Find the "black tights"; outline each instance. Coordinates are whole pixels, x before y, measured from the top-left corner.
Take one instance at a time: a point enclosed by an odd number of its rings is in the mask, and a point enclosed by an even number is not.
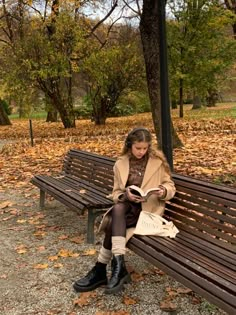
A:
[[[118,203],[114,205],[111,211],[112,220],[111,221],[106,228],[105,235],[103,243],[103,247],[109,250],[111,250],[112,246],[112,244],[111,240],[112,236],[118,236],[125,237],[126,235],[126,228],[129,227],[135,226],[137,222],[139,214],[141,210],[140,204],[134,204],[129,202],[126,202],[122,203]]]

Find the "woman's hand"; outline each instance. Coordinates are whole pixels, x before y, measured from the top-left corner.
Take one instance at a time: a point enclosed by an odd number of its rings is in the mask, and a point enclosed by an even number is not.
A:
[[[160,199],[165,198],[167,192],[165,187],[161,185],[159,186],[159,190],[154,191],[152,194],[154,194]]]
[[[129,201],[137,203],[143,202],[144,200],[143,198],[131,193],[129,187],[127,187],[126,190],[126,194]]]

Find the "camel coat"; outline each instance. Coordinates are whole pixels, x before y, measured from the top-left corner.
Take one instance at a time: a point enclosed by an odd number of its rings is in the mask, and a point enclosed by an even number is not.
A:
[[[142,202],[141,206],[143,211],[154,213],[162,216],[164,212],[165,206],[165,200],[169,200],[174,196],[175,192],[175,186],[170,175],[166,171],[164,167],[163,162],[160,158],[156,157],[150,157],[147,163],[146,168],[141,186],[144,191],[151,188],[158,187],[160,184],[166,188],[166,195],[164,199],[160,199],[154,194],[150,196],[146,202]],[[119,157],[114,166],[114,184],[112,194],[108,197],[111,197],[116,204],[119,200],[119,198],[126,190],[126,184],[128,179],[129,171],[129,159],[128,155],[124,155]],[[135,228],[128,228],[127,231],[126,236],[127,242],[132,236]],[[105,218],[112,208],[110,208],[104,215],[103,219],[100,226],[100,230],[103,230],[106,220]]]

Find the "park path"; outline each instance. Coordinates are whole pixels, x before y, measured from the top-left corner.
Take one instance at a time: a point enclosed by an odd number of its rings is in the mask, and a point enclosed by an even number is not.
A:
[[[120,294],[109,296],[103,294],[103,290],[99,289],[84,296],[74,292],[72,288],[73,281],[86,273],[96,260],[96,256],[101,244],[101,236],[97,236],[97,244],[89,245],[84,242],[86,227],[86,216],[82,216],[66,208],[56,201],[47,200],[46,210],[39,211],[38,204],[38,190],[30,186],[20,190],[6,189],[0,191],[0,315],[7,315],[107,315],[164,315],[169,314],[160,309],[160,304],[166,301],[168,305],[173,304],[178,309],[170,314],[187,315],[227,315],[222,311],[218,310],[213,306],[192,293],[186,294],[177,293],[185,290],[181,285],[131,252],[127,252],[127,265],[134,281],[127,285],[125,291]]]

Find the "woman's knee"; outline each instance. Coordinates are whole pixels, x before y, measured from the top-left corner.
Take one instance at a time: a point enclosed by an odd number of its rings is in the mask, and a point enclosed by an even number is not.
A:
[[[117,217],[115,218],[120,217],[124,217],[126,213],[127,207],[125,207],[125,205],[121,203],[117,203],[117,204],[113,206],[112,211],[112,218]]]

